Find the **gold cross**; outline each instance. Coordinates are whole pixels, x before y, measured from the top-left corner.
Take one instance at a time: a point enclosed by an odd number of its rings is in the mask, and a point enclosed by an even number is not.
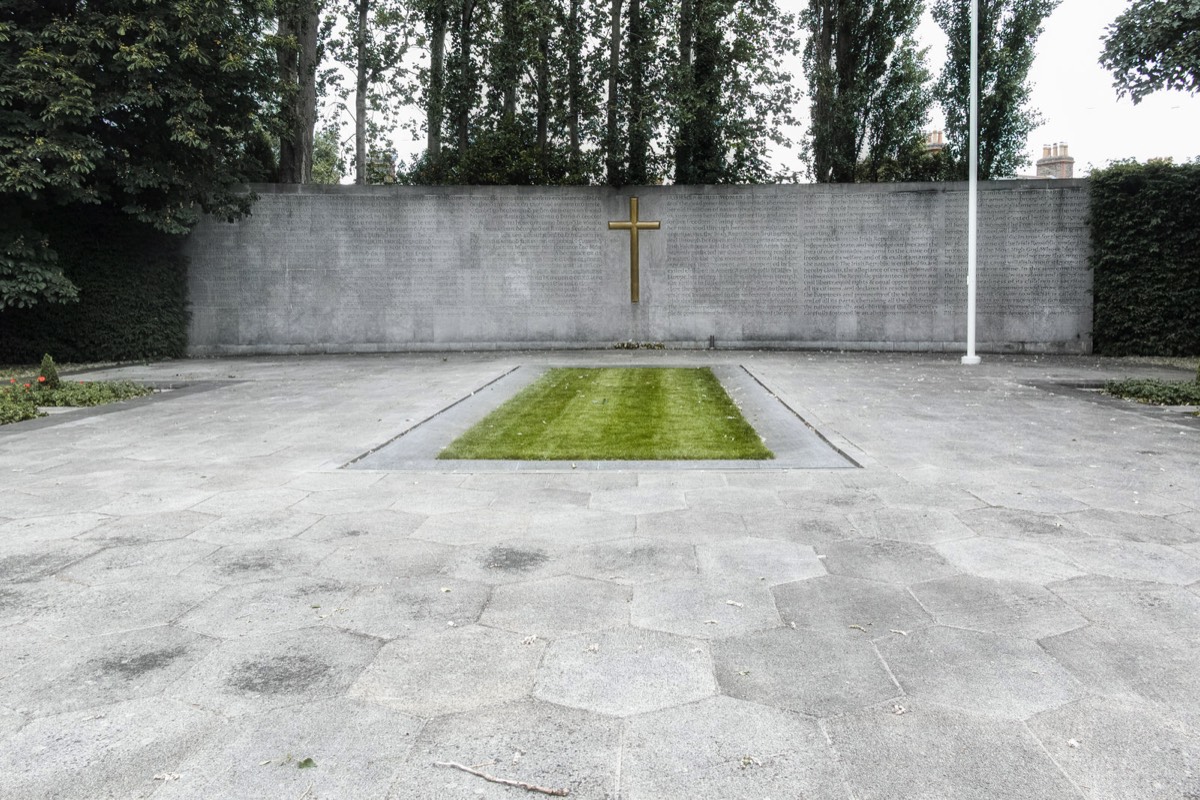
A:
[[[657,221],[643,222],[638,219],[638,198],[630,196],[630,219],[626,221],[608,221],[608,229],[613,230],[628,230],[630,234],[630,271],[631,303],[638,303],[640,294],[639,281],[639,230],[659,230],[661,223]]]

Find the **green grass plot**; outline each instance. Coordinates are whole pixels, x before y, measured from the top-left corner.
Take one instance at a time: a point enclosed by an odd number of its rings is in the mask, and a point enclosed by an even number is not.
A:
[[[774,457],[728,396],[709,368],[554,368],[489,415],[440,453],[439,459],[584,460],[760,460]]]

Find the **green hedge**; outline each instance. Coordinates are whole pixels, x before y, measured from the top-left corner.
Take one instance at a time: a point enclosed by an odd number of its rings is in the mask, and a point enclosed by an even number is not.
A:
[[[1144,164],[1120,163],[1091,173],[1091,227],[1095,292],[1094,351],[1106,355],[1192,355],[1200,353],[1200,163],[1177,165],[1161,162]]]
[[[74,210],[48,223],[46,229],[64,272],[79,288],[79,303],[42,304],[26,309],[0,310],[0,363],[37,363],[46,352],[60,362],[122,361],[178,357],[184,354],[188,330],[186,262],[181,252],[182,238],[163,234],[124,215],[95,209]]]

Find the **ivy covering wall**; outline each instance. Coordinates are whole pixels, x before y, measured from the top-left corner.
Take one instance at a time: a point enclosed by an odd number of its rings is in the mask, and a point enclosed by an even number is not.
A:
[[[79,286],[79,302],[62,304],[41,303],[30,308],[12,308],[0,311],[0,363],[37,363],[46,352],[59,362],[122,361],[179,357],[184,354],[187,337],[187,266],[180,249],[182,238],[163,234],[132,220],[126,215],[91,209],[62,216],[51,224],[51,237],[64,273]]]
[[[1194,355],[1200,353],[1200,162],[1178,165],[1162,162],[1120,163],[1091,173],[1091,202],[1090,221],[1093,250],[1091,260],[1094,271],[1094,350],[1102,355]]]

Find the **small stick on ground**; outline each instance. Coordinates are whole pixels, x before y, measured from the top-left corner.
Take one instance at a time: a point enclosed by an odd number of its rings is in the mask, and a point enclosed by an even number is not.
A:
[[[527,791],[562,797],[568,796],[569,789],[547,788],[527,783],[495,777],[473,768],[456,762],[434,762],[435,766],[454,768],[484,779],[491,782],[523,789]]]

